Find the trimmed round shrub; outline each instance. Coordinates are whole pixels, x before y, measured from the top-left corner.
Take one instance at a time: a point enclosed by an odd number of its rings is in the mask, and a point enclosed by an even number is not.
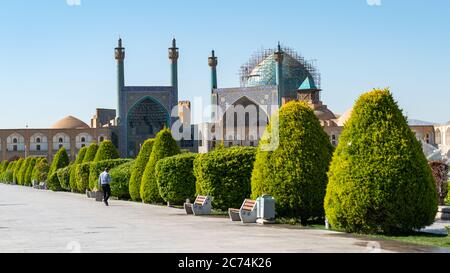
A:
[[[32,175],[32,181],[36,181],[37,183],[46,182],[47,182],[48,173],[50,168],[49,164],[48,163],[47,158],[43,158],[38,160],[33,170]]]
[[[57,171],[56,173],[60,183],[61,187],[64,190],[69,191],[71,190],[70,185],[70,175],[72,168],[73,170],[74,165],[70,165],[66,167],[58,170]]]
[[[298,218],[304,226],[312,220],[324,219],[323,201],[325,196],[328,179],[327,174],[333,151],[330,140],[310,106],[306,102],[292,101],[283,106],[272,118],[271,124],[267,129],[259,147],[252,178],[252,195],[254,199],[265,194],[275,197],[277,216]],[[268,151],[261,149],[275,139],[278,143],[278,148]],[[276,122],[279,130],[273,129],[276,138],[271,137],[272,131]]]
[[[398,234],[420,229],[433,223],[437,212],[437,194],[432,173],[419,142],[410,128],[405,117],[392,96],[389,90],[375,90],[361,96],[355,104],[351,117],[344,128],[329,171],[329,181],[325,203],[326,214],[331,226],[351,232]]]
[[[94,161],[95,158],[99,147],[98,144],[94,143],[92,143],[88,148],[86,151],[85,155],[83,159],[82,163],[88,163]]]
[[[85,191],[89,189],[89,177],[90,167],[90,163],[84,163],[76,165],[75,166],[75,179],[78,191],[78,192],[82,193],[87,192]]]
[[[117,149],[114,145],[111,140],[104,140],[100,145],[95,157],[94,162],[98,162],[108,160],[116,159],[120,157]]]
[[[135,163],[135,161],[131,161],[124,164],[118,166],[114,168],[110,171],[110,175],[112,179],[110,186],[111,186],[111,195],[123,200],[130,200],[129,187],[129,183],[133,166]]]
[[[29,163],[29,164],[25,173],[24,184],[27,186],[32,186],[32,173],[37,161],[40,159],[38,158],[32,158]]]
[[[161,159],[179,154],[180,150],[169,129],[164,129],[157,134],[150,158],[147,164],[144,172],[142,177],[140,193],[141,195],[141,200],[146,203],[161,203],[164,201],[160,195],[158,185],[156,180],[155,171],[156,165]]]
[[[193,165],[196,155],[194,154],[182,154],[175,156],[166,158],[159,161],[156,166],[156,170],[155,174],[159,189],[160,194],[163,199],[171,204],[183,204],[186,199],[195,200],[196,184],[196,179],[193,172]]]
[[[250,196],[251,192],[251,174],[253,169],[256,152],[256,149],[252,147],[234,147],[215,150],[209,153],[198,155],[194,162],[194,173],[197,179],[196,190],[196,195],[208,195],[213,197],[212,204],[214,209],[228,210],[228,208],[239,208],[244,200]]]
[[[133,201],[140,201],[141,199],[140,193],[141,183],[142,177],[149,159],[152,152],[153,145],[155,140],[153,139],[149,139],[144,142],[136,159],[136,161],[132,168],[132,170],[129,185],[129,190],[130,196]]]
[[[18,178],[21,167],[24,164],[25,160],[26,159],[21,158],[15,162],[17,163],[15,165],[14,163],[13,176],[13,182],[11,183],[19,184]]]
[[[57,170],[67,167],[70,163],[68,155],[65,148],[63,146],[56,154],[53,160],[49,171],[48,178],[48,184],[47,186],[49,190],[55,191],[59,191],[63,189],[60,183],[59,182],[58,177],[56,174]]]
[[[99,180],[99,176],[105,169],[106,168],[110,169],[110,170],[116,167],[126,163],[132,161],[131,159],[115,159],[111,160],[106,160],[98,162],[94,162],[90,163],[89,180],[89,189],[92,190],[99,189],[98,180]]]

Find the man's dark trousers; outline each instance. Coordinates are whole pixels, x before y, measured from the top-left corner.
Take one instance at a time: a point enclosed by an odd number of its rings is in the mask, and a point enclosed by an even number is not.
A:
[[[103,198],[105,203],[107,203],[111,193],[111,189],[109,184],[104,184],[103,186],[102,184],[103,194]]]

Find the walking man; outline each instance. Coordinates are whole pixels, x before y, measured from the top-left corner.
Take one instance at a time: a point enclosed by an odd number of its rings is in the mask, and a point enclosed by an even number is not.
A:
[[[111,192],[110,184],[111,182],[111,177],[109,174],[109,169],[107,168],[105,168],[104,172],[101,173],[99,177],[99,184],[101,187],[103,191],[103,199],[106,206],[109,206],[108,200],[110,196]]]

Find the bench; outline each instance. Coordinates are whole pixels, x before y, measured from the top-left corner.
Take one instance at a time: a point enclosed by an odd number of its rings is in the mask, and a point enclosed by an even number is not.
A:
[[[229,214],[231,221],[240,221],[243,223],[256,223],[257,217],[257,204],[256,200],[254,200],[246,199],[243,203],[240,209],[230,208],[229,210]]]
[[[43,190],[47,190],[46,183],[44,182],[38,183],[34,181],[33,183],[33,187],[34,189]]]
[[[185,203],[184,206],[185,209],[187,214],[200,215],[210,215],[211,213],[212,208],[211,201],[211,197],[207,196],[198,196],[193,204],[188,202]]]

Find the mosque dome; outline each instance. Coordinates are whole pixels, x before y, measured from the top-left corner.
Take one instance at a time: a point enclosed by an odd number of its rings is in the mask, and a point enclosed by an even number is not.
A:
[[[314,66],[307,61],[292,50],[287,48],[283,48],[282,51],[284,53],[283,66],[283,79],[284,87],[290,92],[295,92],[299,89],[318,89],[318,74]],[[241,67],[241,84],[243,87],[270,86],[276,85],[276,70],[277,64],[275,58],[275,50],[271,49],[255,54],[247,64]],[[305,88],[304,83],[307,82],[309,88]]]
[[[64,118],[55,123],[53,126],[50,127],[53,129],[72,129],[91,128],[87,124],[77,118],[76,118],[72,116],[68,116]]]
[[[314,109],[314,112],[318,119],[323,121],[327,120],[331,120],[336,119],[336,117],[332,111],[327,108],[327,106],[323,105],[321,107]]]

